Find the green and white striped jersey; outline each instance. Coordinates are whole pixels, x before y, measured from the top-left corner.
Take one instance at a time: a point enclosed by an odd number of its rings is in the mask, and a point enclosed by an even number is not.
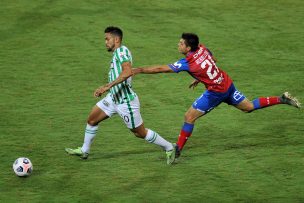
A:
[[[113,55],[110,68],[110,70],[108,76],[109,82],[113,81],[119,76],[122,71],[122,64],[125,62],[131,62],[132,65],[132,57],[131,53],[127,47],[126,46],[122,46],[118,48],[113,52]],[[116,85],[111,88],[110,89],[111,96],[113,100],[116,104],[120,104],[131,101],[136,97],[136,93],[132,90],[132,86],[131,83],[132,79],[130,76],[129,78],[121,83]]]

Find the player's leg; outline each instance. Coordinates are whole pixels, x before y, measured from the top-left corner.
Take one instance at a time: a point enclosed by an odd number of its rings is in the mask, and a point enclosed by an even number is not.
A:
[[[194,126],[195,121],[202,116],[209,112],[221,103],[225,98],[226,94],[217,93],[213,92],[207,90],[195,101],[185,114],[184,121],[184,123],[180,132],[177,143],[176,148],[176,157],[180,157],[180,153],[186,143],[188,139],[192,134]]]
[[[102,121],[110,117],[99,107],[100,106],[95,105],[92,110],[88,117],[87,124],[85,130],[84,142],[82,147],[81,148],[82,152],[87,153],[91,152],[90,151],[91,145],[97,133],[98,129],[98,124]]]
[[[87,123],[85,130],[84,141],[82,147],[79,147],[75,149],[67,148],[65,149],[67,153],[73,155],[77,155],[84,159],[88,157],[90,150],[91,145],[96,135],[98,128],[98,124],[102,121],[108,118],[114,114],[115,112],[113,108],[112,99],[108,96],[106,96],[93,107],[90,113],[88,118]]]
[[[144,123],[141,124],[141,125],[133,129],[130,129],[134,134],[136,136],[144,139],[150,143],[156,144],[157,145],[164,149],[165,151],[169,151],[173,149],[173,147],[171,143],[166,140],[156,132],[150,129],[144,127]]]
[[[142,117],[140,111],[140,103],[138,97],[135,97],[132,101],[121,104],[117,106],[117,112],[121,117],[128,128],[133,132],[136,137],[142,138],[151,143],[158,145],[167,151],[172,150],[172,144],[163,138],[156,132],[150,129],[145,128],[144,125]]]
[[[137,136],[137,137],[145,139],[147,142],[155,144],[159,146],[164,150],[166,151],[167,159],[167,164],[171,164],[174,162],[175,158],[175,150],[174,145],[166,140],[156,132],[150,129],[148,129],[144,127],[144,123],[141,124],[141,125],[133,129],[129,129],[135,134],[133,135]]]
[[[175,152],[172,143],[171,143],[166,140],[156,132],[150,129],[145,128],[144,125],[143,120],[140,113],[140,105],[138,97],[134,97],[136,98],[132,101],[125,104],[118,105],[117,111],[125,123],[128,128],[133,132],[136,137],[142,138],[149,142],[157,145],[163,148],[166,152],[171,152],[169,153]],[[173,154],[174,156],[172,161],[172,158],[169,164],[173,162],[175,157],[175,153]]]
[[[244,112],[248,113],[253,111],[254,110],[254,106],[253,103],[246,98],[244,100],[239,103],[235,105],[234,106]]]
[[[98,123],[107,118],[108,118],[104,111],[101,110],[98,106],[94,106],[90,114],[89,115],[87,123],[85,130],[84,141],[82,147],[79,147],[75,149],[67,148],[65,149],[68,154],[73,155],[77,155],[82,157],[80,158],[87,159],[87,157],[88,157],[91,145],[96,135],[98,128]]]
[[[261,97],[254,100],[252,102],[247,99],[245,99],[239,103],[234,106],[244,112],[251,112],[260,109],[268,107],[275,105],[281,104],[285,104],[293,106],[297,108],[300,108],[300,104],[297,99],[293,97],[287,92],[286,92],[281,95],[281,96]]]
[[[249,101],[247,98],[242,101],[239,103],[234,106],[244,112],[249,113],[256,110],[268,107],[279,104],[282,104],[282,101],[280,97],[276,96],[271,96],[273,97],[261,97],[256,99],[252,101]]]
[[[193,128],[194,128],[194,124],[197,119],[205,114],[205,112],[195,109],[191,106],[187,111],[185,114],[184,119],[184,123],[180,131],[180,132],[177,143],[176,144],[176,156],[179,157],[180,155],[180,153],[186,143],[188,139],[192,134]]]

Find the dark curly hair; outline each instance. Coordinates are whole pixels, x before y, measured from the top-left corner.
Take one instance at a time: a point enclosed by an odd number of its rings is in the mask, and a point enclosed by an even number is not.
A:
[[[111,26],[110,26],[106,28],[104,32],[105,33],[109,33],[113,35],[118,36],[120,39],[121,41],[123,37],[123,33],[121,29],[117,27]]]
[[[190,46],[191,47],[191,51],[196,51],[198,49],[199,43],[199,38],[196,34],[190,33],[183,33],[181,37],[181,38],[185,40],[185,42],[186,46]]]

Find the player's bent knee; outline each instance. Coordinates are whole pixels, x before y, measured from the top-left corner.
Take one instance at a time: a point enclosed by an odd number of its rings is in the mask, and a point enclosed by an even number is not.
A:
[[[190,123],[194,123],[196,119],[195,117],[191,115],[186,113],[184,117],[185,122]]]
[[[92,119],[88,119],[87,122],[89,125],[94,126],[98,125],[98,122],[97,121]]]
[[[136,137],[140,138],[144,138],[146,137],[147,131],[144,127],[143,125],[141,126],[140,126],[134,129],[130,129]]]
[[[145,138],[146,135],[142,133],[137,132],[133,132],[134,135],[139,138]]]
[[[254,106],[252,102],[248,101],[246,102],[245,102],[237,106],[236,107],[240,110],[245,113],[249,113],[253,111],[254,111]]]

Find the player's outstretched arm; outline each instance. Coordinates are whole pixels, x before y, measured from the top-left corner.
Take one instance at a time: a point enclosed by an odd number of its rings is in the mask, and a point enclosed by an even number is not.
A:
[[[165,73],[174,73],[174,71],[167,65],[158,65],[154,66],[144,67],[136,68],[132,69],[133,76],[134,75],[141,73],[144,74],[148,74]]]

